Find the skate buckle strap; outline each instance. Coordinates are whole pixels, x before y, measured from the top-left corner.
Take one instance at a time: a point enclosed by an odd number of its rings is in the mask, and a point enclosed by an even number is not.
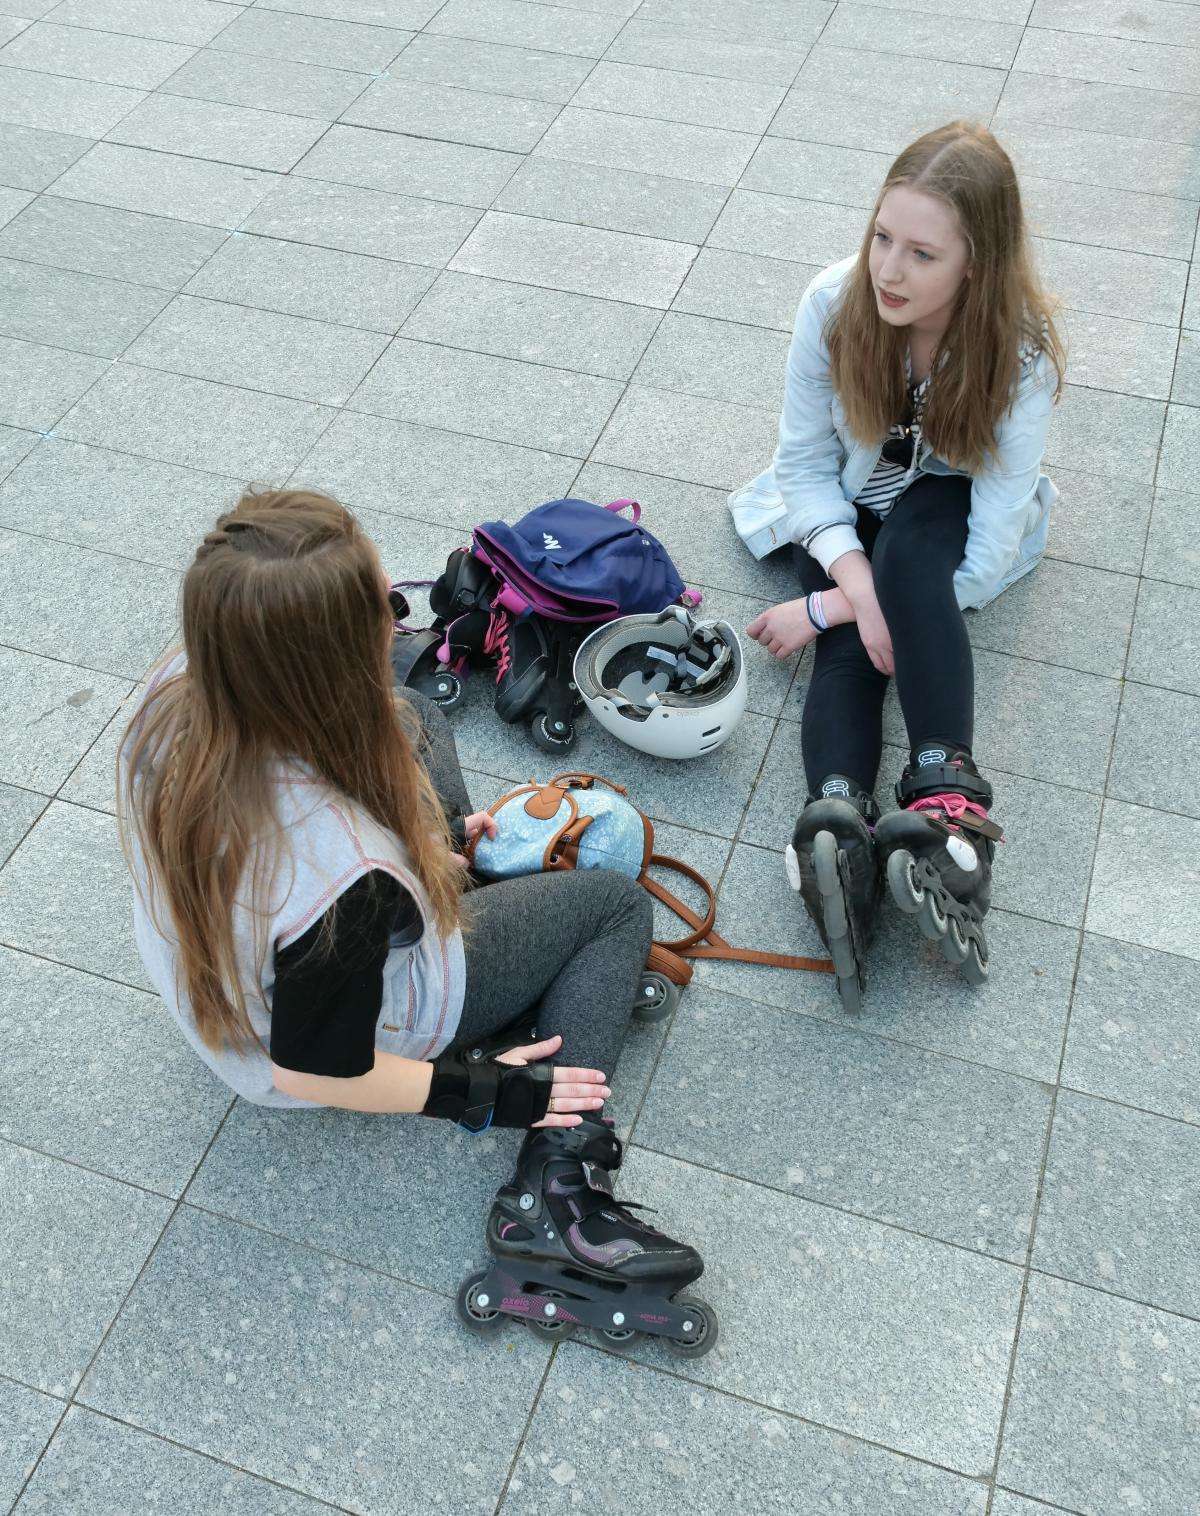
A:
[[[1005,840],[1001,829],[989,816],[985,808],[957,793],[950,792],[924,797],[911,803],[907,809],[913,812],[937,810],[943,813],[942,818],[948,830],[959,830],[964,828],[1001,842]]]

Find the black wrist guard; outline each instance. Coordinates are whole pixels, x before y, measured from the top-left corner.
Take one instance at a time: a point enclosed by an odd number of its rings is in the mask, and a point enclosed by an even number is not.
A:
[[[461,1052],[448,1050],[432,1061],[433,1075],[423,1114],[454,1121],[474,1133],[492,1126],[526,1128],[545,1117],[551,1097],[554,1065],[543,1060],[526,1066],[512,1066],[489,1061],[473,1063]]]

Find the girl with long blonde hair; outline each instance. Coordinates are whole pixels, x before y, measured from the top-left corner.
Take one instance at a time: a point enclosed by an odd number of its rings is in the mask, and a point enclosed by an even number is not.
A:
[[[987,128],[959,121],[930,132],[903,151],[888,172],[857,255],[818,274],[802,298],[791,345],[777,451],[768,472],[729,498],[737,530],[758,558],[790,542],[803,596],[774,607],[752,622],[747,632],[778,658],[816,642],[802,725],[802,746],[808,797],[787,851],[789,875],[832,953],[843,1003],[855,1010],[861,1003],[864,961],[884,872],[896,901],[975,983],[987,974],[983,919],[991,900],[991,865],[1000,829],[988,814],[993,794],[973,761],[973,664],[963,611],[985,605],[1040,560],[1056,490],[1041,470],[1048,425],[1063,380],[1064,354],[1050,305],[1033,268],[1016,176],[1007,154]],[[882,750],[882,701],[894,675],[911,751],[897,790],[900,812],[880,819],[873,793]]]
[[[660,1256],[677,1273],[682,1259],[700,1273],[699,1257],[637,1219],[586,1173],[617,1168],[622,1153],[602,1110],[652,939],[650,898],[633,879],[601,870],[540,874],[469,889],[462,847],[497,822],[470,806],[446,718],[430,700],[392,688],[391,655],[395,622],[380,556],[348,510],[313,490],[248,492],[204,539],[182,585],[183,646],[160,665],[123,741],[119,760],[120,822],[135,889],[135,934],[146,968],[172,1017],[203,1061],[241,1097],[266,1105],[441,1116],[474,1131],[493,1125],[529,1129],[518,1160],[522,1173],[536,1171],[552,1215],[574,1201],[559,1230],[578,1240],[584,1271],[611,1257],[617,1280],[629,1259],[649,1279]],[[576,1062],[553,1061],[565,1045]]]

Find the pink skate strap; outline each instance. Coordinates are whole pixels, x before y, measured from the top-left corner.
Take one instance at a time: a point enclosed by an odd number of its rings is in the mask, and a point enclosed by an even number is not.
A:
[[[942,812],[951,830],[959,830],[953,823],[965,823],[971,830],[976,830],[1001,842],[1005,841],[1002,831],[990,818],[986,808],[957,793],[940,793],[917,800],[905,808],[912,812],[937,810]]]

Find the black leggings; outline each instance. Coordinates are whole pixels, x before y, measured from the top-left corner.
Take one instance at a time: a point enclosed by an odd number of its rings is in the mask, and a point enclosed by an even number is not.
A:
[[[897,691],[911,746],[935,741],[969,753],[973,737],[974,678],[972,656],[964,619],[955,597],[952,579],[965,553],[971,482],[965,477],[921,474],[897,500],[886,520],[860,507],[857,532],[872,566],[876,594],[892,640]],[[882,751],[882,706],[888,680],[871,662],[854,623],[846,623],[818,635],[802,724],[802,748],[809,796],[818,794],[823,780],[834,773],[851,779],[868,794],[874,789]],[[798,545],[794,550],[795,565],[805,594],[834,587],[816,560]]]
[[[462,898],[462,918],[467,976],[465,999],[455,1045],[465,1045],[504,1028],[530,1010],[536,1010],[539,1037],[563,1036],[558,1061],[600,1069],[611,1079],[628,1025],[652,937],[653,911],[649,892],[627,876],[606,869],[533,874],[476,887]],[[407,689],[403,693],[422,717],[423,737],[420,753],[444,807],[450,817],[469,814],[471,807],[448,720],[433,702]]]

